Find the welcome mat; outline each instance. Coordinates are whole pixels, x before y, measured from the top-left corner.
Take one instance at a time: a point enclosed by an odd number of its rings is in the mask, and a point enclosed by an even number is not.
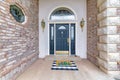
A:
[[[76,66],[74,61],[66,61],[57,60],[53,61],[53,62],[51,70],[70,70],[77,71],[78,70],[77,66]]]

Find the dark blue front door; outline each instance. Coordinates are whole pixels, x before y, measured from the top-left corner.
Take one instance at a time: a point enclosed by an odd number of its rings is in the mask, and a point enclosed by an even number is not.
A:
[[[69,51],[69,24],[56,24],[56,51]]]
[[[75,23],[67,24],[68,23],[64,24],[66,23],[61,24],[57,23],[59,24],[50,24],[50,36],[49,34],[50,38],[50,54],[56,54],[58,52],[62,52],[60,53],[64,52],[68,52],[68,54],[75,55],[75,38],[76,40],[75,35]]]

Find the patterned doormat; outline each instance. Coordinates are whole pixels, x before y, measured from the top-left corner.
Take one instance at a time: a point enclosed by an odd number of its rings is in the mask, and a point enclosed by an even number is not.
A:
[[[78,71],[78,70],[77,66],[76,66],[74,61],[66,61],[57,60],[53,61],[53,62],[51,70],[67,70]]]

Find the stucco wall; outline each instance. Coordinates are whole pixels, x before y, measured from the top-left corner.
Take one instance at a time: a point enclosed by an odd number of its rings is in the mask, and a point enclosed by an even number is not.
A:
[[[49,25],[48,27],[49,21],[49,16],[52,12],[53,11],[57,8],[62,7],[66,7],[72,10],[75,14],[77,18],[76,19],[77,26],[76,27],[76,39],[77,37],[76,42],[76,54],[82,58],[86,58],[86,51],[87,45],[86,47],[87,42],[86,39],[87,41],[86,35],[87,37],[86,32],[87,30],[86,23],[83,31],[83,33],[79,25],[79,23],[83,17],[86,20],[84,21],[88,21],[86,19],[86,0],[58,0],[60,1],[54,0],[39,0],[39,35],[40,33],[39,38],[39,50],[40,52],[39,57],[46,57],[44,56],[49,55]],[[44,19],[45,19],[46,25],[44,32],[42,31],[41,24],[41,20]]]

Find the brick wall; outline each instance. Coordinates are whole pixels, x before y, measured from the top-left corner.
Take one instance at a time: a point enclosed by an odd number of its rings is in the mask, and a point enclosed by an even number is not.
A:
[[[38,58],[38,39],[38,0],[0,0],[0,80],[13,80],[20,74]],[[20,23],[16,22],[16,21],[10,13],[9,9],[11,4],[15,4],[19,6],[23,11],[26,16],[26,22],[22,23]]]
[[[117,50],[119,53],[118,67],[119,71],[120,71],[120,43],[118,44],[117,45]],[[119,36],[120,34],[120,25],[117,26],[117,32]],[[117,15],[120,16],[120,8],[117,8]]]
[[[97,30],[98,26],[97,17],[98,12],[97,5],[97,0],[87,0],[87,20],[88,18],[87,23],[87,47],[88,59],[95,64],[98,65],[97,57],[98,55],[97,45],[98,41]]]

